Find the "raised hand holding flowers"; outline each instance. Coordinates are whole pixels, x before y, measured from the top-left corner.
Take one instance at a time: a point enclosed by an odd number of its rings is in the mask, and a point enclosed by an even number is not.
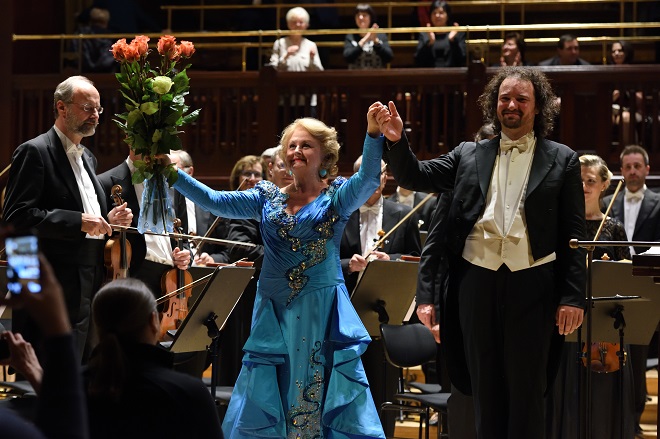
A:
[[[116,74],[126,111],[116,115],[115,122],[126,135],[125,141],[140,159],[134,161],[136,169],[132,178],[134,183],[145,182],[138,227],[140,233],[149,230],[160,233],[173,230],[172,224],[174,213],[167,185],[176,182],[177,173],[173,165],[163,166],[156,156],[182,149],[179,127],[196,120],[200,110],[189,112],[189,108],[184,102],[189,90],[189,79],[186,73],[189,64],[181,69],[175,68],[179,62],[192,56],[195,51],[194,45],[186,40],[177,45],[175,37],[168,35],[163,36],[158,40],[157,49],[160,56],[160,66],[156,69],[152,69],[148,61],[150,37],[141,35],[135,37],[129,45],[125,39],[120,39],[113,45],[111,50],[116,61],[121,63],[120,73]]]

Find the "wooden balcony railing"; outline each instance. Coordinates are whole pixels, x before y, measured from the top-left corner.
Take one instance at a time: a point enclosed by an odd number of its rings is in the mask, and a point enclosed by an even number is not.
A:
[[[488,79],[496,70],[476,63],[466,68],[438,69],[398,69],[363,71],[333,70],[323,72],[285,73],[266,68],[258,72],[190,72],[191,82],[190,107],[202,109],[200,120],[187,128],[182,142],[195,160],[196,175],[214,187],[226,187],[226,178],[237,158],[247,154],[260,154],[264,149],[276,145],[282,128],[296,117],[313,113],[324,122],[337,128],[342,146],[339,165],[341,174],[348,175],[352,172],[352,163],[360,153],[366,126],[365,113],[373,101],[395,101],[405,121],[405,127],[414,149],[420,158],[431,158],[448,151],[462,141],[471,139],[483,122],[476,101]],[[550,137],[581,151],[592,151],[602,156],[614,169],[618,169],[618,155],[623,144],[631,140],[623,138],[622,131],[612,120],[612,93],[615,89],[632,93],[641,92],[644,98],[640,109],[632,99],[630,112],[641,120],[633,123],[633,140],[648,148],[653,170],[660,167],[660,65],[615,66],[543,67],[561,100],[561,113],[555,130]],[[47,130],[53,122],[52,97],[55,86],[63,79],[61,75],[15,76],[12,85],[12,131],[8,142],[2,150],[2,167],[8,163],[14,148],[19,144]],[[114,75],[89,75],[99,89],[105,110],[96,134],[84,141],[95,153],[99,161],[99,171],[107,170],[126,158],[128,149],[122,140],[122,134],[111,120],[113,114],[122,112]],[[313,108],[308,105],[315,93],[318,104]]]

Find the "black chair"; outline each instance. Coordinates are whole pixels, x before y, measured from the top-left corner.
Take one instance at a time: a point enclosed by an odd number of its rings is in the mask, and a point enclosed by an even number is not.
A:
[[[429,329],[421,324],[413,324],[397,325],[381,324],[380,329],[387,360],[399,370],[398,392],[392,397],[393,402],[386,402],[381,405],[381,411],[394,410],[401,412],[416,413],[420,414],[419,438],[421,439],[423,427],[425,425],[425,438],[429,439],[429,421],[431,408],[439,413],[438,432],[437,438],[449,438],[448,432],[442,432],[443,418],[447,416],[447,404],[450,393],[415,393],[406,390],[403,369],[418,366],[435,360],[437,347],[434,338]]]

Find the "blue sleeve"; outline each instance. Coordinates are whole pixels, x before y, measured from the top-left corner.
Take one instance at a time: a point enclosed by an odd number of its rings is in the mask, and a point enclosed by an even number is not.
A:
[[[261,215],[264,199],[260,191],[255,188],[243,191],[216,191],[212,189],[179,170],[177,182],[173,186],[176,190],[199,206],[217,216],[232,219],[250,219],[261,220]]]
[[[358,172],[352,176],[343,184],[339,187],[335,193],[333,201],[337,211],[342,217],[348,218],[352,212],[358,209],[375,191],[380,186],[381,161],[384,142],[384,137],[372,138],[367,134],[364,142],[362,163]]]

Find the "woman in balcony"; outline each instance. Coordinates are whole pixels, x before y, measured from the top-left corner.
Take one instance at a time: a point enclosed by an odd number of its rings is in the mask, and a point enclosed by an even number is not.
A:
[[[519,32],[510,32],[505,35],[503,44],[501,50],[501,57],[497,66],[524,66],[528,65],[525,60],[525,49],[526,47],[524,39]]]
[[[463,32],[453,31],[447,33],[435,32],[430,32],[420,33],[417,47],[415,55],[415,65],[418,67],[461,67],[466,65],[466,54],[465,35]],[[439,0],[435,0],[431,3],[430,10],[430,14],[431,20],[430,27],[438,27],[451,26],[451,9],[447,1]],[[453,26],[458,26],[458,22],[453,22]]]
[[[318,49],[315,43],[309,40],[303,36],[303,32],[308,29],[310,17],[307,11],[301,7],[294,7],[287,12],[286,17],[288,29],[296,32],[292,34],[279,39],[275,41],[269,65],[283,71],[299,72],[304,71],[324,70],[318,55]]]
[[[324,71],[318,52],[316,44],[303,36],[304,31],[308,28],[310,17],[307,11],[301,7],[295,7],[287,11],[286,18],[288,28],[295,33],[275,41],[269,64],[280,71],[296,72],[317,71]],[[304,116],[316,117],[317,97],[316,93],[309,95],[309,100],[303,94],[290,94],[288,101],[293,113],[293,118]],[[281,99],[278,117],[282,126],[291,120],[285,120],[284,99]],[[310,103],[307,109],[307,102]]]
[[[348,69],[365,69],[382,68],[393,59],[393,53],[386,35],[382,33],[377,33],[378,26],[375,12],[371,6],[367,4],[357,4],[355,12],[355,21],[358,28],[363,31],[358,35],[347,34],[345,38],[343,55],[348,64]]]

